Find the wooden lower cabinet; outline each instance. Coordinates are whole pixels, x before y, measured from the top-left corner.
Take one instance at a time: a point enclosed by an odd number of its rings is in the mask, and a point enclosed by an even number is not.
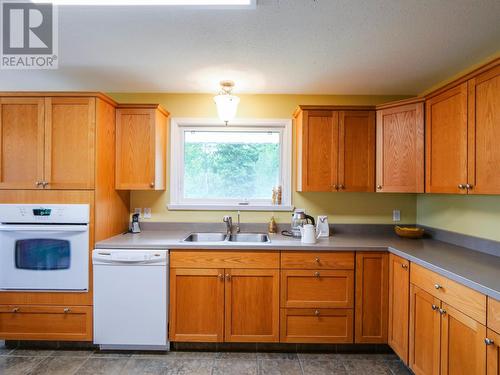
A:
[[[70,341],[92,341],[92,306],[79,306],[75,307],[71,306],[15,305],[0,305],[0,338],[7,340],[47,340]]]
[[[387,343],[388,301],[388,256],[387,252],[356,252],[356,289],[355,296],[356,300],[355,307],[355,343]]]
[[[225,294],[225,341],[230,342],[279,342],[279,270],[267,269],[231,269],[226,271]]]
[[[281,309],[281,328],[280,341],[286,343],[353,343],[353,309],[291,309]]]
[[[486,364],[486,346],[484,341],[486,337],[486,327],[449,305],[442,303],[442,307],[440,311],[441,317],[441,375],[468,374],[485,374]]]
[[[170,313],[169,336],[171,341],[210,342],[222,342],[224,337],[224,269],[174,269],[170,269]]]
[[[440,349],[441,345],[440,326],[440,322],[441,318],[439,312],[440,304],[440,300],[434,297],[430,294],[412,284],[410,287],[410,341],[409,366],[416,375],[439,375],[440,367]]]
[[[488,341],[487,346],[487,352],[486,356],[487,360],[487,375],[500,375],[500,334],[495,332],[488,328],[487,333],[487,337]]]
[[[281,306],[285,308],[353,308],[354,280],[354,270],[282,270],[281,275]]]
[[[409,320],[410,278],[409,261],[394,255],[390,253],[389,258],[389,303],[388,336],[388,343],[405,364],[408,364],[409,326]]]

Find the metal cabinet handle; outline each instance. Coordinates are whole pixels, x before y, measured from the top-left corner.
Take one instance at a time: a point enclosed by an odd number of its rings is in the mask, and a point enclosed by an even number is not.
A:
[[[321,258],[317,257],[315,258],[315,262],[319,264],[320,263],[320,259]]]
[[[432,310],[434,311],[438,310],[438,306],[433,304],[432,306]]]
[[[441,315],[445,315],[447,313],[445,309],[439,309],[439,312]]]
[[[471,184],[466,184],[465,187],[468,191],[469,190],[473,189],[473,185]]]
[[[466,187],[466,185],[464,184],[458,184],[458,188],[461,189],[465,189]]]
[[[408,265],[406,264],[402,264],[401,267],[406,270],[408,267]]]
[[[339,188],[340,187],[336,184],[332,186],[334,188],[332,189],[338,190]]]
[[[442,289],[442,286],[438,284],[436,284],[434,285],[435,289],[440,290],[438,289]]]
[[[315,272],[314,275],[315,277],[319,278],[320,277],[320,273],[319,272]]]
[[[42,181],[41,181],[36,181],[36,186],[38,187],[44,184],[43,183]]]
[[[19,307],[16,307],[12,309],[12,312],[15,313],[19,312]]]
[[[345,187],[342,183],[341,185],[340,183],[339,188],[341,190],[345,189]]]
[[[224,279],[224,275],[222,274],[218,274],[218,276],[219,280],[223,281]]]
[[[49,185],[49,182],[45,181],[44,180],[42,184],[44,189],[45,188]]]
[[[226,274],[225,277],[227,281],[230,281],[231,279],[231,275],[230,274]]]
[[[150,185],[151,188],[154,188],[155,187],[155,183],[153,182],[151,182]]]
[[[319,310],[315,310],[314,314],[317,316],[321,315],[320,314],[320,311]]]
[[[493,339],[485,338],[484,342],[485,342],[486,345],[492,345],[494,344],[494,340]]]
[[[71,309],[69,308],[64,308],[63,312],[64,310],[64,313],[70,313],[71,311]]]
[[[377,189],[380,190],[382,189],[382,185],[377,185]]]

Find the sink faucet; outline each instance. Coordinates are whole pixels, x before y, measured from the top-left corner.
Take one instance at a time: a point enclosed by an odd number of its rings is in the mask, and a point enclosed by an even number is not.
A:
[[[226,224],[226,233],[228,236],[231,235],[232,229],[232,217],[227,215],[223,217],[223,222],[227,223]]]
[[[240,210],[238,210],[237,213],[237,221],[236,232],[239,233],[240,233]]]

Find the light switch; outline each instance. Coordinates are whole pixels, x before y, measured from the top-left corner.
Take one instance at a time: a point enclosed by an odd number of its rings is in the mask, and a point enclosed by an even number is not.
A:
[[[151,208],[144,208],[144,213],[143,218],[146,219],[151,219],[152,217],[152,212]]]
[[[393,211],[393,221],[395,222],[399,222],[401,219],[400,210],[396,209],[394,210]]]

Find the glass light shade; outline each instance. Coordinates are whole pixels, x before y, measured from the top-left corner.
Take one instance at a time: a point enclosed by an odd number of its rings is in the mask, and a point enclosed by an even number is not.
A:
[[[226,94],[221,94],[214,97],[214,101],[217,107],[219,118],[227,124],[230,121],[235,118],[240,98],[237,96]]]

